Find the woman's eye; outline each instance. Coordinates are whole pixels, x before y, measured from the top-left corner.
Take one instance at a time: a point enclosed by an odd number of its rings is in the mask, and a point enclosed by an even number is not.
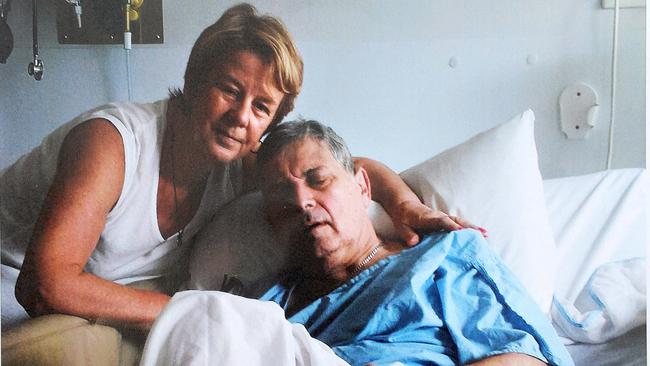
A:
[[[271,114],[269,108],[265,105],[261,103],[257,103],[256,105],[255,103],[255,108],[267,115]]]

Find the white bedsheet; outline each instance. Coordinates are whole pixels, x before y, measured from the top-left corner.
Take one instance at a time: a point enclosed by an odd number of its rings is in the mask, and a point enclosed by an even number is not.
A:
[[[587,310],[579,298],[589,279],[598,267],[635,258],[645,258],[649,235],[650,179],[646,169],[617,169],[587,175],[554,179],[544,181],[545,196],[551,225],[554,231],[559,256],[558,277],[555,289],[556,300],[572,305],[578,305],[578,309]],[[647,365],[646,326],[644,324],[604,343],[592,344],[568,340],[568,348],[577,366],[628,366]],[[625,315],[643,312],[638,307],[640,301],[629,301],[629,307],[614,311]],[[618,294],[613,286],[601,294],[615,298]],[[637,280],[630,280],[638,282],[626,284],[633,287],[646,288]],[[595,335],[603,340],[615,333]],[[560,327],[554,319],[555,328]],[[620,305],[628,305],[623,301]]]
[[[157,319],[147,339],[140,366],[182,365],[187,366],[222,365],[241,365],[326,366],[349,365],[341,359],[325,344],[311,337],[302,325],[289,323],[285,318],[284,312],[276,303],[259,301],[214,291],[184,291],[176,294]]]
[[[574,301],[596,268],[606,263],[638,257],[646,258],[646,248],[648,244],[648,220],[650,180],[646,169],[617,169],[587,175],[554,179],[544,181],[544,189],[550,222],[554,232],[559,256],[558,277],[555,288],[555,295],[561,298]]]
[[[621,336],[604,343],[598,344],[575,343],[567,346],[569,352],[574,360],[576,366],[647,366],[646,347],[646,326],[641,326],[630,331]]]

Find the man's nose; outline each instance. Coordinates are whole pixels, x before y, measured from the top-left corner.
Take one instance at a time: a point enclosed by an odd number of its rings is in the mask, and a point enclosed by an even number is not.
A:
[[[302,211],[313,209],[316,205],[314,197],[312,190],[306,187],[298,186],[294,188],[294,195],[293,200],[294,205]]]

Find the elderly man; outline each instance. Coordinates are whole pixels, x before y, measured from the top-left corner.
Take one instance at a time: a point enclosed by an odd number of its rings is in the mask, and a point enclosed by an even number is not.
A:
[[[260,299],[273,301],[282,307],[291,324],[268,315],[278,308],[266,302],[257,307],[252,301],[224,294],[192,294],[204,299],[193,304],[203,306],[211,316],[197,318],[197,307],[185,306],[187,316],[165,328],[174,333],[179,325],[195,332],[198,325],[208,330],[200,333],[211,339],[189,341],[192,345],[184,348],[209,354],[210,362],[232,362],[231,354],[258,354],[254,358],[264,362],[264,355],[289,354],[281,361],[266,359],[268,364],[342,364],[341,358],[352,365],[465,365],[573,365],[571,359],[548,321],[513,276],[490,250],[478,231],[467,229],[427,236],[415,247],[408,249],[383,241],[375,232],[365,210],[371,199],[371,187],[364,168],[355,169],[343,140],[329,128],[313,121],[298,121],[281,124],[270,133],[258,153],[258,171],[264,178],[262,188],[265,211],[279,239],[291,243],[294,266]],[[331,347],[305,336],[297,324],[302,324],[311,336]],[[183,357],[167,357],[166,360],[188,360],[186,351]],[[177,340],[193,336],[191,331],[185,331]],[[236,348],[243,343],[256,345],[244,349]],[[164,344],[176,344],[168,334]],[[455,218],[463,227],[472,226]],[[229,325],[225,318],[238,320]]]

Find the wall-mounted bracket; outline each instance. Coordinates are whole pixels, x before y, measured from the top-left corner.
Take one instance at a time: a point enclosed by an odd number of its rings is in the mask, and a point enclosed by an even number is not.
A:
[[[582,83],[578,83],[566,87],[560,96],[560,114],[562,130],[569,139],[583,139],[587,137],[587,133],[595,126],[599,107],[597,93],[589,86]]]

